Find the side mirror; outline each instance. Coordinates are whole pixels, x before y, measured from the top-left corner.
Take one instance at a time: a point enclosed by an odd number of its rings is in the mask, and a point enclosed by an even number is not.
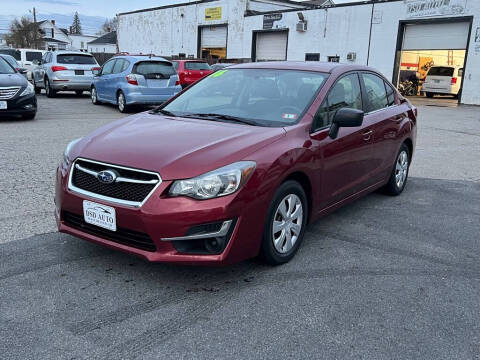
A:
[[[361,110],[350,108],[340,108],[335,114],[330,128],[329,135],[332,139],[336,139],[340,127],[358,127],[362,125],[364,116],[364,112]]]
[[[27,74],[28,70],[25,68],[19,68],[18,71],[20,74]]]

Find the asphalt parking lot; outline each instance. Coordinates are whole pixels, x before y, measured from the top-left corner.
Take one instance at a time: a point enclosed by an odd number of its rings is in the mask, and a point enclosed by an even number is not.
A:
[[[478,107],[459,106],[449,99],[413,99],[419,107],[418,143],[406,190],[401,196],[394,198],[374,193],[310,225],[303,244],[295,258],[288,265],[272,268],[253,260],[222,269],[154,264],[55,232],[53,214],[54,171],[67,143],[106,123],[125,116],[112,107],[91,105],[88,96],[62,95],[54,100],[39,95],[39,114],[34,121],[0,120],[0,352],[5,359],[272,359],[280,358],[345,359],[480,359],[480,159],[480,111]]]

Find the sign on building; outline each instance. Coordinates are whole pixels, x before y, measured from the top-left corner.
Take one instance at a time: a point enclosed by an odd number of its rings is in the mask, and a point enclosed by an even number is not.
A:
[[[459,15],[465,13],[466,4],[467,0],[407,0],[406,4],[407,6],[407,17],[412,18],[419,17],[440,16],[444,16]]]
[[[283,18],[281,13],[276,13],[278,14],[267,14],[263,16],[263,29],[270,29],[283,28],[287,26],[282,22],[282,18]]]
[[[210,8],[206,8],[205,11],[205,20],[208,21],[221,20],[222,18],[222,7],[214,7]]]

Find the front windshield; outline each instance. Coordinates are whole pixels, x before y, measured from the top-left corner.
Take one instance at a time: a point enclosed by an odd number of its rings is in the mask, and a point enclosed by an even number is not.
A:
[[[225,69],[213,73],[161,109],[175,115],[183,116],[187,115],[218,114],[253,121],[256,125],[267,126],[284,126],[296,123],[313,100],[315,95],[328,76],[326,73],[292,70],[260,69]]]
[[[0,59],[0,74],[14,74],[16,71],[13,67],[6,62],[1,56]]]

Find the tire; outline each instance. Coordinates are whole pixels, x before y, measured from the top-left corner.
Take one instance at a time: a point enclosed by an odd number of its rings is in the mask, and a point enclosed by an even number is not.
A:
[[[429,98],[433,98],[434,97],[434,93],[428,92],[426,92],[426,97]]]
[[[97,105],[101,104],[100,103],[100,101],[98,99],[98,95],[95,87],[92,87],[90,92],[91,96],[91,98],[92,104]]]
[[[75,93],[77,96],[81,96],[83,93],[83,91],[81,90],[76,90]]]
[[[404,143],[403,143],[395,159],[395,163],[392,170],[389,181],[384,188],[385,192],[390,195],[395,196],[400,195],[403,191],[406,185],[408,178],[409,169],[411,156],[408,146]]]
[[[36,114],[37,113],[32,113],[28,114],[22,115],[22,119],[27,120],[33,120],[35,118]]]
[[[305,231],[308,215],[308,205],[306,195],[304,190],[298,182],[289,180],[285,182],[277,189],[267,214],[262,240],[261,255],[264,261],[272,265],[279,265],[290,261],[295,255],[303,239]],[[290,214],[297,214],[297,217],[293,216]],[[290,242],[288,234],[290,234]]]
[[[45,81],[45,89],[46,95],[48,98],[52,98],[56,96],[56,91],[50,86],[50,82],[49,82],[48,78],[45,78],[44,83]]]
[[[117,104],[118,110],[122,113],[127,113],[129,109],[128,105],[126,103],[126,99],[124,93],[121,91],[119,91],[117,97]]]
[[[35,80],[33,78],[33,82],[34,90],[36,94],[40,94],[41,92],[41,88],[37,87]]]

